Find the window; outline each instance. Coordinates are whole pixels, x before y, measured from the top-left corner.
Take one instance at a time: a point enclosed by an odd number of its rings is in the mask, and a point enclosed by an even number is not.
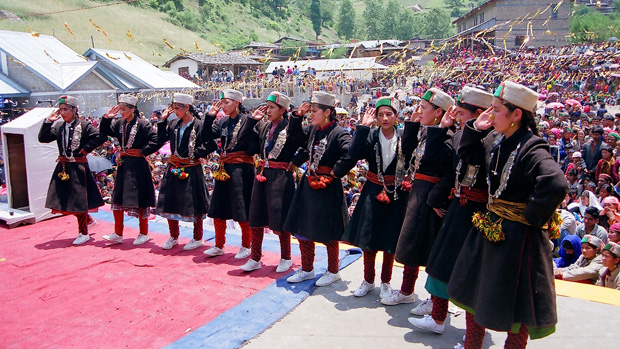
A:
[[[515,39],[515,47],[519,47],[523,44],[525,37],[523,36],[516,36]]]
[[[473,27],[474,25],[475,27],[478,23],[478,17],[474,17]]]
[[[559,6],[558,5],[560,4],[552,4],[551,7],[552,12],[551,13],[551,19],[558,19]]]
[[[484,13],[482,13],[479,15],[480,19],[479,22],[482,24],[484,21]]]

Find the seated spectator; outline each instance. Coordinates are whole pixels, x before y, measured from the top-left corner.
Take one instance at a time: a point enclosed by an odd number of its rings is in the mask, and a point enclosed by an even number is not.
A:
[[[564,268],[569,266],[575,262],[581,254],[581,240],[578,236],[574,235],[567,235],[562,241],[558,253],[560,258],[554,258],[554,261],[557,268]]]
[[[598,237],[590,235],[585,235],[581,241],[581,254],[574,263],[564,268],[558,268],[554,270],[555,278],[558,279],[593,284],[597,282],[599,278],[599,272],[602,267],[602,257],[599,253],[603,242]]]
[[[610,227],[608,231],[608,240],[609,242],[620,243],[620,223],[615,223],[610,226]]]
[[[591,235],[595,236],[605,243],[607,243],[608,239],[606,230],[597,224],[596,223],[599,219],[599,210],[594,207],[588,207],[585,211],[583,218],[583,223],[579,224],[574,234],[582,238],[587,235]]]
[[[602,256],[602,263],[603,267],[600,271],[600,277],[596,284],[598,285],[618,290],[620,290],[620,268],[618,268],[620,261],[620,245],[610,241],[603,249]]]
[[[590,207],[595,207],[599,212],[604,208],[600,204],[595,194],[592,191],[586,190],[581,193],[578,211],[579,215],[583,218],[585,214],[586,209]]]
[[[620,222],[620,214],[619,210],[620,202],[616,197],[610,196],[606,196],[602,201],[604,207],[600,214],[599,225],[608,230],[610,226],[617,222]],[[611,190],[611,185],[608,189]],[[601,192],[603,189],[601,187]]]

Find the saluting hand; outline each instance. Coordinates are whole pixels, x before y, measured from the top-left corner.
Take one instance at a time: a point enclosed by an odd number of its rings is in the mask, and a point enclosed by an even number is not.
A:
[[[303,116],[309,112],[310,110],[311,105],[307,102],[303,102],[298,108],[296,112],[298,116]]]
[[[173,109],[171,105],[167,105],[169,106],[163,111],[161,115],[160,120],[167,120],[168,117],[173,113],[174,113]]]
[[[492,116],[491,113],[492,107],[489,107],[489,108],[479,115],[477,119],[475,120],[474,125],[477,130],[487,130],[491,128],[493,124]]]
[[[369,126],[369,127],[375,124],[376,120],[376,108],[372,108],[371,107],[367,108],[365,113],[362,119],[361,124],[365,126]]]
[[[105,118],[110,119],[114,118],[117,114],[119,112],[120,108],[118,105],[114,105],[116,106],[111,107],[107,113],[105,114],[104,115]]]
[[[444,114],[441,120],[440,125],[441,127],[446,128],[453,126],[456,120],[456,108],[455,106],[451,106]]]
[[[260,120],[266,115],[267,107],[268,106],[264,105],[258,108],[253,112],[252,117],[253,118],[257,120]]]
[[[420,122],[420,119],[422,115],[420,104],[418,104],[415,109],[413,113],[411,115],[410,120],[414,122]]]
[[[216,116],[222,106],[222,104],[221,100],[218,100],[218,101],[210,106],[208,112],[211,116]]]
[[[47,120],[53,123],[59,119],[60,119],[60,111],[59,109],[55,109],[47,118]]]

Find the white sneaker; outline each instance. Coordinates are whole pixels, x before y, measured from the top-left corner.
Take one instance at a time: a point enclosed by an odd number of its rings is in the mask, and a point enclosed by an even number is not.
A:
[[[77,238],[74,240],[72,244],[75,245],[79,245],[83,244],[91,239],[90,235],[78,234]]]
[[[97,220],[93,218],[87,225],[88,229],[90,229],[96,225],[98,224]]]
[[[314,270],[307,272],[302,270],[302,268],[301,267],[296,270],[295,274],[287,278],[287,282],[292,283],[298,283],[306,280],[310,280],[315,278],[315,274]]]
[[[463,344],[461,343],[457,343],[454,347],[454,349],[463,349],[465,348]]]
[[[224,250],[223,248],[219,248],[215,246],[214,246],[204,251],[204,255],[205,254],[211,257],[219,256],[224,254]]]
[[[413,292],[412,294],[407,296],[401,293],[400,290],[394,290],[390,296],[381,299],[381,303],[385,305],[394,305],[406,303],[414,303],[415,301],[415,295]]]
[[[318,287],[326,286],[331,284],[341,279],[341,278],[338,272],[336,273],[332,273],[328,271],[326,271],[314,284]]]
[[[260,261],[256,261],[252,259],[248,259],[246,263],[239,268],[242,269],[242,270],[248,272],[260,269],[262,268],[262,264]]]
[[[368,282],[364,280],[361,284],[352,294],[356,297],[361,297],[365,296],[368,292],[374,289],[375,289],[375,285]]]
[[[103,235],[102,238],[110,242],[117,243],[122,243],[123,239],[123,237],[115,233],[113,233],[109,235]]]
[[[133,242],[133,245],[141,245],[145,243],[150,240],[150,236],[146,234],[139,234]]]
[[[251,248],[241,247],[240,248],[238,252],[234,257],[236,259],[243,259],[249,257],[251,254]]]
[[[183,248],[183,250],[192,250],[202,246],[204,246],[204,242],[202,239],[198,240],[196,240],[192,238]]]
[[[171,237],[162,245],[162,249],[167,250],[168,250],[172,248],[178,244],[178,239],[173,239],[175,238]]]
[[[422,316],[426,315],[431,314],[433,306],[433,302],[430,298],[423,301],[410,311],[412,315]]]
[[[290,259],[281,259],[278,266],[277,265],[276,272],[278,273],[282,273],[287,271],[291,268],[292,264],[292,260]]]
[[[442,334],[445,328],[445,324],[437,324],[431,315],[424,315],[424,318],[417,318],[411,317],[407,320],[414,326],[418,328],[431,331],[438,334]]]
[[[392,294],[393,291],[390,284],[388,283],[381,283],[380,288],[380,299],[382,299],[388,297]]]

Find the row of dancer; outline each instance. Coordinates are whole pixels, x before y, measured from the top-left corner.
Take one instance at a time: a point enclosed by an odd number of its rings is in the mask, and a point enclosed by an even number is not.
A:
[[[431,316],[409,319],[416,326],[442,333],[449,298],[467,310],[466,348],[481,347],[485,327],[510,332],[506,344],[526,343],[528,331],[533,339],[550,334],[556,322],[553,281],[546,233],[541,229],[550,218],[566,189],[565,179],[549,155],[544,141],[537,136],[532,112],[538,95],[521,85],[505,81],[493,97],[477,89],[465,88],[455,103],[443,90],[431,89],[423,96],[419,111],[400,134],[394,126],[399,109],[397,98],[382,98],[365,116],[353,140],[335,122],[335,96],[315,91],[310,104],[304,104],[287,119],[284,114],[290,102],[286,96],[272,93],[266,105],[252,115],[230,122],[230,115],[240,111],[241,100],[231,91],[211,110],[203,125],[212,122],[219,107],[229,116],[218,120],[219,126],[193,129],[189,135],[178,125],[163,122],[158,131],[165,129],[170,139],[183,144],[179,138],[206,140],[200,146],[208,153],[216,147],[212,143],[218,128],[224,160],[215,178],[228,185],[220,194],[237,195],[236,206],[249,201],[249,222],[252,244],[251,257],[242,268],[247,271],[260,269],[260,248],[264,226],[280,234],[283,261],[290,260],[290,232],[300,238],[302,266],[288,281],[297,282],[313,278],[314,241],[325,243],[328,249],[328,271],[316,282],[320,287],[338,280],[338,241],[343,239],[364,249],[364,281],[354,294],[362,297],[374,288],[374,261],[377,251],[383,251],[384,261],[381,278],[381,302],[387,305],[415,302],[413,290],[419,267],[427,264],[429,276],[426,287],[434,297],[416,308],[419,314],[428,313],[432,303]],[[368,160],[370,169],[367,182],[349,224],[340,179],[361,157]],[[243,135],[258,138],[259,150],[262,160],[258,176],[249,165],[253,193],[247,198],[233,179],[244,174],[237,165],[251,163],[244,153],[235,153]],[[393,292],[388,288],[394,258],[405,265],[402,288]],[[176,166],[171,162],[166,175],[177,181],[191,175],[180,161]],[[296,189],[290,169],[307,161],[308,169]],[[216,222],[216,245],[205,252],[215,255],[223,253],[223,241],[218,247],[218,231]],[[196,228],[196,220],[192,243],[202,244],[202,227]],[[83,164],[70,159],[60,162],[50,187],[51,194],[61,164]],[[301,117],[310,110],[312,127],[301,127]],[[182,150],[176,151],[172,152],[191,164],[191,157]],[[453,134],[455,120],[460,122],[461,130]],[[178,240],[178,222],[176,238],[171,224],[171,240]],[[174,195],[189,195],[175,187]],[[218,196],[214,191],[210,212]],[[191,102],[180,106],[189,110]],[[73,151],[89,151],[76,146]],[[473,216],[478,221],[471,230]],[[168,216],[169,222],[179,217]]]

